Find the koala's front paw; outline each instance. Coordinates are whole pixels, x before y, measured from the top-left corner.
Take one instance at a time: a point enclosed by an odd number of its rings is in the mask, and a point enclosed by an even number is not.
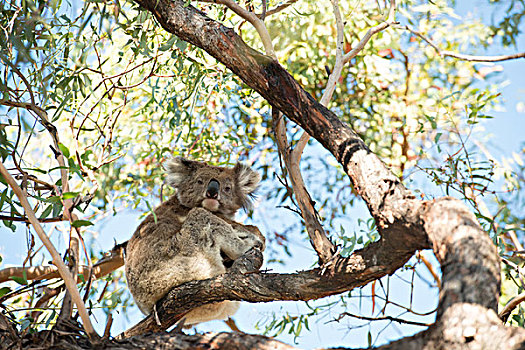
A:
[[[264,238],[257,228],[254,226],[246,226],[236,223],[230,223],[231,231],[226,235],[217,237],[217,241],[219,242],[221,252],[221,256],[227,256],[232,262],[237,259],[251,248],[256,247],[260,250],[264,250]]]
[[[251,273],[259,271],[263,263],[263,256],[262,252],[259,248],[255,247],[245,252],[241,257],[234,261],[231,267],[228,271],[230,273]]]

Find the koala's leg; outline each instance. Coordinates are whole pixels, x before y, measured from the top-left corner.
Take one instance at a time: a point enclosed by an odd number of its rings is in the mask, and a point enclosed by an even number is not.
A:
[[[205,305],[199,307],[194,309],[185,315],[185,325],[191,326],[196,324],[213,320],[225,320],[229,317],[233,316],[236,312],[240,306],[240,302],[236,301],[224,301],[222,302]]]

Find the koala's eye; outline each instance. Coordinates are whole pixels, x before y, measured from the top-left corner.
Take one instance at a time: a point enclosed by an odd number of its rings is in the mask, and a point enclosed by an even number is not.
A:
[[[231,191],[231,187],[229,186],[225,186],[224,191],[228,193]]]
[[[197,179],[197,183],[200,185],[203,185],[204,183],[202,179]]]

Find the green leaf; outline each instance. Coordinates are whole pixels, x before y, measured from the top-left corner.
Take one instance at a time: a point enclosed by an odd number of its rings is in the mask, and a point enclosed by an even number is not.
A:
[[[52,216],[54,217],[58,217],[60,214],[62,210],[63,205],[59,202],[60,203],[54,203],[53,205],[53,209]]]
[[[0,289],[0,297],[1,297],[11,292],[11,289],[8,287],[3,287],[1,288]]]
[[[70,154],[69,150],[66,146],[61,143],[59,143],[59,146],[58,144],[60,150],[64,156],[64,157],[69,158]]]
[[[159,48],[159,51],[166,51],[172,48],[173,45],[177,39],[177,37],[176,36],[172,36],[168,41]]]
[[[47,207],[42,214],[41,213],[40,219],[44,219],[47,218],[52,211],[53,207],[54,206],[50,204],[50,205],[47,206]]]
[[[66,192],[64,193],[63,193],[62,197],[64,200],[69,199],[71,199],[77,197],[79,193],[77,192]]]
[[[14,276],[10,276],[9,279],[11,279],[21,285],[26,285],[28,284],[26,276],[26,272],[24,270],[24,276],[22,277]]]
[[[37,168],[29,168],[26,170],[29,170],[41,173],[42,174],[47,174],[47,172],[48,171]]]
[[[93,224],[93,223],[87,220],[76,220],[70,224],[76,228],[84,226],[92,226]]]
[[[177,48],[181,51],[184,51],[187,47],[188,43],[182,40],[177,40],[176,44],[175,44]]]

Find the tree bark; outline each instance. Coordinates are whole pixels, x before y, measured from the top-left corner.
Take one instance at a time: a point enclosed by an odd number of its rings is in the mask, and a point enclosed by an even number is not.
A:
[[[499,289],[499,257],[490,239],[481,229],[474,216],[461,202],[448,198],[435,201],[418,201],[369,149],[351,128],[310,96],[277,61],[252,49],[232,30],[210,19],[203,13],[181,0],[134,0],[152,13],[163,28],[182,39],[203,49],[234,72],[249,86],[261,94],[269,103],[303,128],[333,154],[345,170],[358,194],[362,196],[377,224],[382,239],[347,258],[337,257],[332,263],[320,268],[295,274],[277,274],[254,273],[242,275],[227,274],[210,280],[191,282],[175,288],[157,304],[158,317],[163,317],[171,313],[184,311],[184,305],[176,300],[188,300],[187,296],[193,295],[193,301],[210,302],[225,300],[269,301],[274,300],[307,300],[346,291],[392,272],[405,263],[415,250],[432,247],[442,266],[443,282],[436,322],[434,326],[414,337],[400,341],[399,344],[410,342],[415,346],[437,347],[454,344],[460,348],[476,344],[481,347],[490,346],[497,337],[487,337],[483,327],[488,327],[501,335],[507,332],[495,314]],[[523,340],[523,330],[514,332],[520,344]],[[472,309],[476,310],[474,316],[467,313]]]
[[[376,221],[381,237],[380,241],[346,259],[338,257],[328,266],[322,268],[329,268],[328,275],[335,276],[329,285],[330,291],[323,291],[307,298],[316,298],[348,290],[395,271],[405,263],[416,250],[429,247],[421,216],[422,202],[415,200],[413,196],[371,151],[350,127],[341,121],[331,112],[312,98],[290,75],[279,63],[247,46],[234,31],[206,17],[203,13],[181,1],[151,0],[137,0],[136,2],[154,14],[158,21],[166,30],[195,45],[202,48],[238,75],[244,82],[262,95],[273,106],[302,127],[328,149],[344,167],[356,191],[362,196]],[[308,277],[318,274],[319,270],[303,273],[300,278]],[[357,283],[353,283],[357,274],[362,278]],[[326,283],[326,279],[322,278],[321,284]],[[318,283],[307,279],[308,283]],[[266,279],[274,277],[267,274]],[[295,295],[302,294],[294,291]],[[292,275],[285,278],[294,278]]]

